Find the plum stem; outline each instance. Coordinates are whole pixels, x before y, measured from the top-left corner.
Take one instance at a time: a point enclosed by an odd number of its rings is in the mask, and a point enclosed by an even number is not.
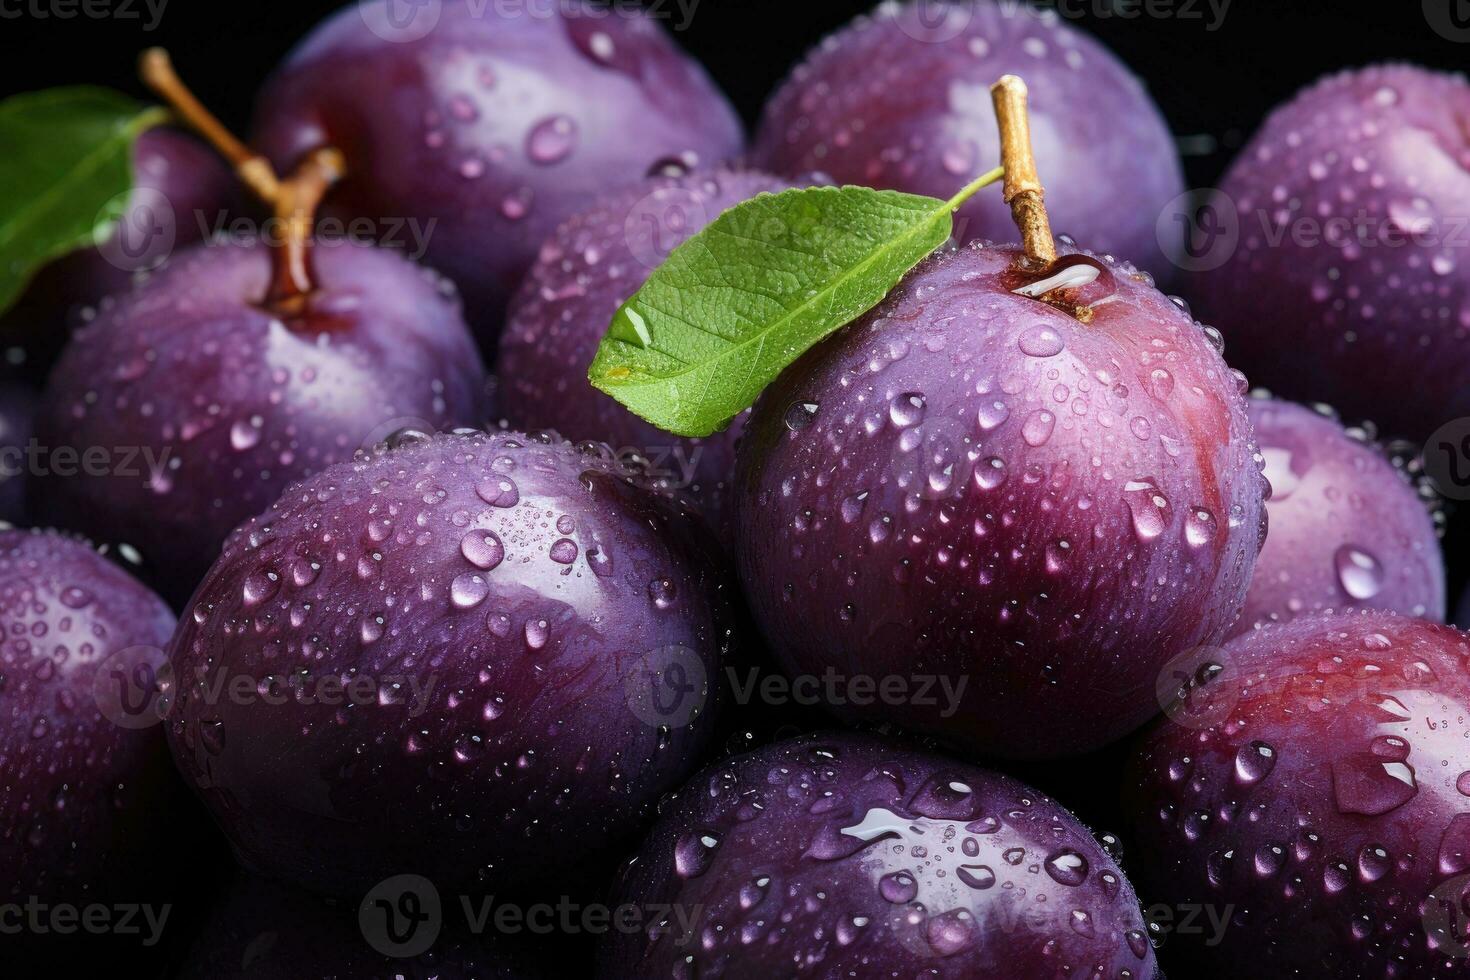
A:
[[[1005,170],[1004,199],[1011,207],[1013,219],[1021,233],[1025,255],[1035,265],[1046,268],[1056,260],[1057,253],[1044,200],[1044,189],[1039,179],[1031,141],[1027,104],[1028,90],[1023,80],[1015,75],[1005,75],[993,85],[991,91],[1000,133],[1002,163]]]
[[[238,177],[257,197],[270,206],[281,229],[281,240],[273,245],[273,274],[267,298],[270,307],[289,317],[300,313],[315,287],[311,256],[316,214],[327,191],[346,174],[345,157],[333,147],[324,147],[310,153],[284,182],[279,178],[268,160],[241,142],[198,100],[177,74],[165,49],[152,47],[140,57],[140,73],[145,83],[171,106],[174,112],[200,135],[233,166]]]
[[[193,94],[178,76],[166,51],[161,48],[150,48],[140,56],[140,74],[145,84],[166,101],[179,117],[202,136],[232,165],[241,181],[266,203],[274,206],[279,192],[279,179],[267,159],[251,150],[230,132]]]
[[[315,287],[311,259],[311,252],[317,211],[325,194],[346,172],[345,158],[336,148],[324,147],[310,153],[287,180],[280,183],[274,207],[275,216],[281,227],[282,239],[274,249],[274,271],[268,301],[276,310],[290,315],[298,313]]]

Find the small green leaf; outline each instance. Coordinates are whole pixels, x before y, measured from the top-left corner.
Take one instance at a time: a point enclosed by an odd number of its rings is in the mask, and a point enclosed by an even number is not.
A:
[[[131,151],[138,134],[167,118],[163,109],[149,108],[107,89],[76,87],[25,93],[0,102],[0,232],[0,313],[15,301],[36,271],[49,260],[104,239],[120,216],[133,181]]]
[[[762,195],[732,208],[677,248],[615,316],[588,371],[591,383],[658,427],[683,436],[704,436],[727,426],[788,365],[817,342],[875,306],[905,274],[952,235],[953,210],[982,187],[1002,177],[998,169],[976,180],[948,202],[928,197],[851,186],[806,188]]]

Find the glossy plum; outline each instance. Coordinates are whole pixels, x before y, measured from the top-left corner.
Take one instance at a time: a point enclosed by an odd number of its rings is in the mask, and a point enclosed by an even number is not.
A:
[[[677,499],[651,493],[606,450],[507,434],[461,433],[384,447],[304,481],[234,533],[185,614],[171,652],[180,687],[169,735],[175,759],[221,823],[248,869],[323,892],[357,897],[388,874],[418,873],[442,889],[563,886],[562,880],[639,828],[656,798],[686,777],[710,733],[712,688],[728,643],[727,590],[698,517]],[[279,694],[294,684],[329,693],[338,680],[354,683],[335,699],[234,700],[211,695],[221,676],[250,678],[250,689]],[[656,672],[685,686],[670,708]]]
[[[1251,420],[1273,492],[1267,506],[1269,529],[1235,633],[1265,622],[1286,621],[1308,612],[1362,608],[1384,609],[1442,621],[1445,613],[1445,570],[1434,523],[1412,479],[1360,430],[1346,430],[1336,419],[1299,405],[1264,397],[1253,397],[1249,404]]]
[[[70,329],[83,321],[82,312],[109,296],[128,290],[133,274],[155,268],[174,251],[201,240],[244,212],[237,180],[213,152],[192,137],[170,129],[151,129],[138,136],[133,149],[134,186],[115,233],[97,248],[87,248],[60,258],[40,270],[15,305],[0,317],[0,339],[25,348],[34,364],[49,365],[63,344]]]
[[[1330,403],[1349,417],[1372,418],[1389,434],[1422,440],[1447,421],[1470,414],[1470,296],[1470,264],[1456,244],[1455,231],[1462,223],[1470,149],[1462,119],[1470,109],[1470,85],[1461,77],[1397,64],[1345,72],[1322,80],[1274,112],[1236,160],[1221,185],[1227,210],[1214,233],[1233,248],[1224,266],[1199,274],[1195,293],[1202,311],[1226,333],[1234,362],[1256,382],[1287,398]]]
[[[0,691],[5,707],[0,724],[0,904],[25,903],[33,896],[42,903],[142,902],[159,896],[164,848],[177,839],[177,785],[157,719],[104,711],[109,696],[114,684],[160,668],[175,619],[162,600],[80,540],[49,531],[0,530]],[[19,927],[14,912],[6,920],[6,953],[48,948],[51,959],[77,941]]]
[[[1132,889],[1111,857],[1064,807],[1008,777],[893,740],[852,733],[809,734],[716,764],[698,775],[664,807],[658,824],[621,876],[616,902],[672,907],[666,930],[608,935],[597,973],[604,980],[698,976],[889,976],[1041,978],[1074,975],[1151,978],[1154,957]]]
[[[778,91],[766,108],[753,153],[754,164],[787,176],[820,169],[840,182],[902,190],[946,199],[1000,157],[998,133],[989,90],[995,79],[1010,73],[1024,78],[1030,90],[1030,127],[1054,225],[1079,240],[1161,273],[1166,272],[1154,226],[1163,207],[1184,190],[1182,169],[1168,127],[1137,78],[1104,47],[1060,19],[1011,2],[924,2],[884,4],[823,42]],[[980,194],[958,212],[955,225],[961,241],[1013,238],[1010,213],[998,194]]]
[[[1470,712],[1469,637],[1451,628],[1377,610],[1307,616],[1240,636],[1216,653],[1167,716],[1140,737],[1128,786],[1136,840],[1133,865],[1145,899],[1165,904],[1208,903],[1227,923],[1209,946],[1184,932],[1170,939],[1192,976],[1432,977],[1458,975],[1470,950],[1458,928],[1470,881],[1470,750],[1465,721]]]
[[[741,153],[744,136],[734,111],[701,68],[681,52],[657,20],[628,5],[601,6],[579,0],[553,4],[482,4],[460,0],[425,5],[404,22],[385,0],[348,6],[310,35],[288,59],[260,95],[256,120],[257,144],[284,169],[305,152],[329,142],[346,152],[350,175],[334,196],[339,213],[380,223],[378,236],[409,246],[398,219],[417,221],[429,263],[455,281],[465,296],[471,324],[491,350],[508,300],[542,244],[561,222],[605,190],[638,182],[663,160],[680,159],[712,164]]]
[[[724,499],[734,467],[734,448],[741,424],[704,439],[680,439],[644,421],[587,382],[587,370],[617,309],[636,292],[673,249],[729,208],[763,192],[778,192],[792,185],[758,172],[723,171],[660,178],[605,196],[592,208],[569,219],[543,247],[511,305],[496,364],[500,380],[500,414],[516,429],[552,428],[569,439],[596,439],[643,458],[677,484],[688,485],[715,526],[724,526]]]
[[[1013,758],[1081,754],[1131,731],[1158,710],[1153,687],[1161,665],[1184,649],[1218,641],[1239,612],[1263,533],[1264,482],[1255,459],[1240,378],[1222,361],[1211,334],[1141,275],[1078,251],[1063,257],[1045,280],[1023,270],[1017,248],[973,245],[928,259],[877,308],[805,355],[764,392],[747,425],[737,464],[737,550],[743,580],[759,626],[790,673],[820,675],[831,668],[849,679],[938,677],[966,687],[958,709],[935,698],[859,706],[854,698],[835,706],[844,717],[889,721],[950,739],[969,749]]]
[[[484,371],[452,293],[441,279],[383,249],[341,243],[314,250],[320,285],[303,314],[284,320],[263,304],[272,270],[268,247],[233,243],[201,247],[180,256],[77,333],[51,376],[38,419],[38,439],[51,455],[39,508],[45,518],[105,540],[134,544],[158,568],[172,599],[183,601],[212,562],[229,530],[265,508],[291,483],[407,425],[431,430],[480,420]],[[61,452],[76,453],[63,473]]]

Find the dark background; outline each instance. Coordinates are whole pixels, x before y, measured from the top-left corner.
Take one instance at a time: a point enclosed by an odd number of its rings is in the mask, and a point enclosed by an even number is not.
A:
[[[1216,30],[1209,0],[1033,0],[1100,38],[1144,78],[1182,144],[1191,185],[1211,185],[1268,110],[1327,71],[1374,62],[1401,59],[1457,71],[1470,62],[1470,43],[1456,43],[1434,31],[1427,9],[1437,9],[1442,19],[1454,7],[1470,22],[1470,3],[1465,0],[1231,0]],[[344,4],[339,0],[167,0],[154,28],[144,0],[0,0],[0,96],[31,89],[86,82],[124,88],[143,97],[134,69],[137,52],[154,44],[168,47],[186,80],[230,125],[245,130],[254,93],[268,72],[313,25]],[[710,70],[752,124],[764,100],[800,57],[826,34],[874,5],[874,0],[684,0],[698,4],[679,41]],[[80,12],[82,2],[112,7],[111,17],[89,17]],[[76,15],[66,20],[55,15],[67,2],[79,5]],[[669,0],[644,0],[668,12],[676,9]]]

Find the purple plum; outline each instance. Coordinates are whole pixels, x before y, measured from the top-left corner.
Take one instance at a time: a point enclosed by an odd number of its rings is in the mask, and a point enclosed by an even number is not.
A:
[[[1019,248],[975,244],[926,259],[879,307],[804,355],[764,392],[746,426],[736,474],[737,556],[757,623],[790,673],[819,676],[835,670],[844,692],[832,705],[843,718],[886,721],[946,738],[970,750],[1007,757],[1052,757],[1087,752],[1130,732],[1157,711],[1154,682],[1163,663],[1188,648],[1218,641],[1239,613],[1262,537],[1265,483],[1256,460],[1240,379],[1219,356],[1217,338],[1136,272],[1063,243],[1065,254],[1043,278],[1027,271]],[[854,696],[856,683],[903,685],[916,696],[883,702]],[[937,697],[936,679],[963,697]]]
[[[734,466],[734,448],[741,424],[706,439],[681,439],[657,429],[587,383],[587,369],[617,309],[636,292],[673,249],[731,207],[764,192],[779,192],[792,186],[782,180],[754,172],[722,171],[662,178],[606,195],[591,209],[570,218],[544,246],[511,305],[496,364],[500,379],[501,413],[513,428],[550,428],[571,439],[595,439],[643,457],[676,484],[689,486],[715,527],[725,527],[724,499]]]
[[[326,143],[346,153],[350,175],[333,196],[339,213],[377,223],[379,239],[410,246],[409,231],[424,239],[428,262],[456,282],[465,296],[469,320],[491,351],[510,295],[556,226],[604,190],[636,183],[664,160],[696,160],[709,165],[740,154],[744,138],[735,112],[702,69],[680,51],[655,18],[627,5],[599,6],[585,0],[523,5],[451,0],[421,6],[406,19],[385,0],[350,5],[317,29],[287,60],[260,96],[256,119],[257,144],[284,169],[304,153]]]
[[[133,274],[155,268],[175,250],[201,240],[242,212],[243,203],[237,179],[212,151],[192,137],[170,129],[150,129],[139,136],[133,150],[134,188],[117,230],[100,248],[88,248],[65,256],[42,268],[13,307],[0,316],[0,339],[25,348],[34,362],[48,366],[59,351],[70,329],[83,320],[83,311],[95,306],[105,297],[128,290]]]
[[[604,980],[729,976],[916,977],[1153,977],[1155,960],[1133,890],[1109,854],[1064,807],[1006,776],[891,740],[853,733],[817,733],[774,745],[708,768],[663,807],[658,825],[622,872],[617,903],[670,908],[661,929],[610,933],[603,947],[597,975]]]
[[[1335,419],[1294,403],[1256,396],[1248,403],[1251,419],[1273,493],[1267,504],[1269,535],[1258,559],[1236,634],[1263,623],[1286,621],[1308,612],[1362,608],[1384,609],[1443,622],[1445,612],[1445,569],[1434,522],[1412,479],[1359,429],[1347,430]]]
[[[1470,414],[1470,298],[1470,264],[1457,246],[1470,153],[1462,120],[1470,110],[1470,87],[1463,77],[1397,64],[1329,76],[1275,111],[1236,160],[1221,185],[1226,210],[1198,230],[1231,249],[1223,266],[1198,274],[1196,298],[1202,310],[1227,335],[1234,363],[1277,394],[1302,401],[1326,401],[1350,417],[1373,418],[1389,434],[1422,441],[1443,423]]]
[[[175,619],[161,599],[83,542],[52,531],[0,530],[0,701],[0,908],[35,903],[45,910],[36,917],[25,911],[7,913],[3,924],[7,969],[13,966],[12,954],[34,952],[50,964],[83,937],[59,935],[51,926],[50,909],[60,904],[143,902],[161,894],[165,849],[180,838],[175,827],[179,789],[156,716],[126,712],[134,694],[146,708],[152,673],[162,667]],[[128,938],[136,954],[142,935]],[[115,697],[119,683],[130,690]]]
[[[1311,615],[1236,637],[1201,669],[1172,710],[1139,739],[1127,788],[1137,844],[1133,856],[1137,881],[1147,900],[1182,910],[1204,908],[1217,926],[1168,938],[1190,977],[1434,977],[1458,975],[1470,950],[1461,927],[1470,887],[1470,679],[1465,671],[1470,638],[1451,628],[1374,609]]]
[[[47,519],[105,540],[134,544],[160,571],[171,599],[183,601],[218,554],[221,542],[234,526],[268,507],[287,485],[403,427],[440,428],[479,421],[484,384],[483,369],[460,310],[443,280],[389,251],[346,242],[313,250],[321,285],[300,316],[279,316],[263,301],[272,275],[268,246],[238,243],[203,246],[179,256],[77,333],[51,376],[38,417],[38,440],[48,451],[38,509]]]
[[[357,897],[388,874],[417,873],[446,891],[484,884],[492,890],[555,883],[640,828],[657,798],[687,777],[710,733],[712,686],[728,643],[728,590],[706,530],[687,503],[651,491],[605,447],[476,432],[397,440],[294,486],[266,512],[237,529],[194,597],[170,650],[180,689],[168,732],[176,761],[203,796],[248,869],[320,892]],[[229,696],[236,678],[245,678],[246,697]]]
[[[27,386],[0,382],[0,520],[12,524],[27,524],[26,490],[28,475],[24,453],[32,437],[37,399],[35,392]]]
[[[824,41],[781,87],[766,108],[752,157],[756,165],[785,176],[820,169],[838,182],[901,190],[946,199],[999,158],[999,138],[989,87],[1001,75],[1019,74],[1030,88],[1030,128],[1054,224],[1079,240],[1161,273],[1166,271],[1155,229],[1162,208],[1185,190],[1181,166],[1169,129],[1138,79],[1103,46],[1059,19],[1011,2],[921,2],[882,5]],[[998,194],[980,194],[957,213],[956,228],[960,241],[1013,238],[1010,212]]]

